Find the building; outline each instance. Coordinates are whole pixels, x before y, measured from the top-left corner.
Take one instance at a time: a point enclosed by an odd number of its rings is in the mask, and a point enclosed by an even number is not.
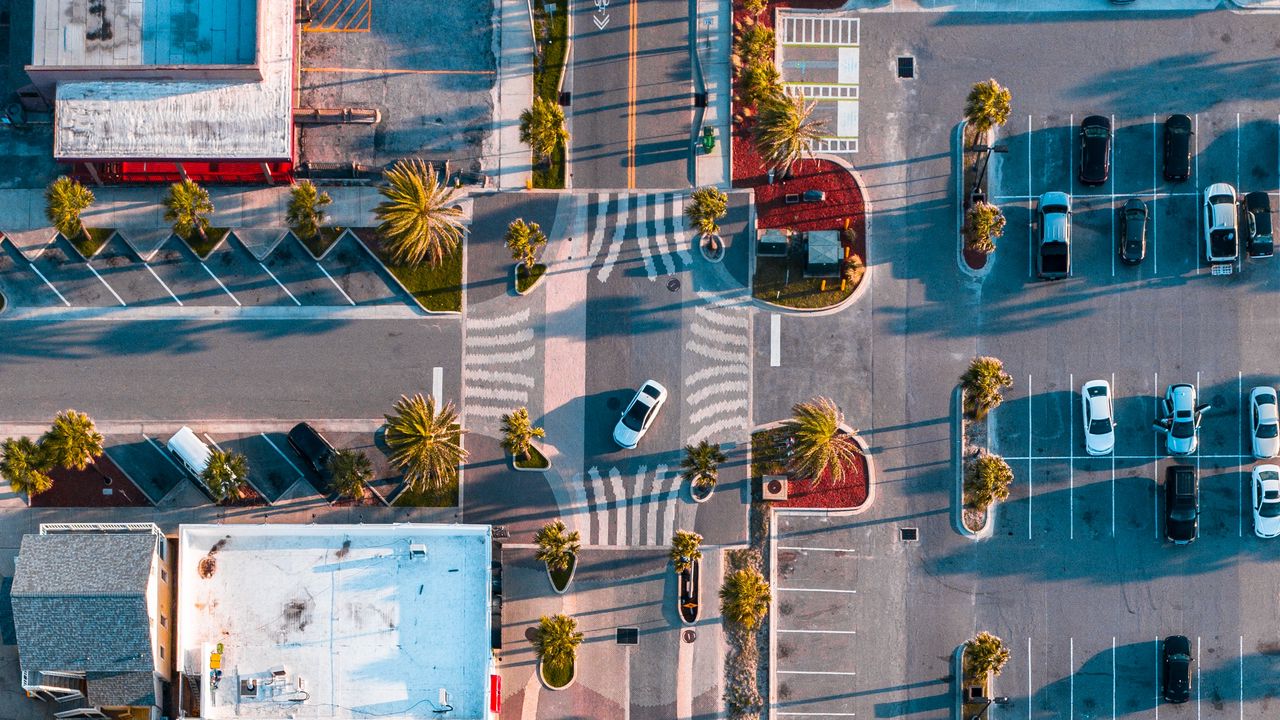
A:
[[[489,526],[396,524],[392,525],[197,525],[180,527],[178,543],[177,667],[179,715],[224,720],[235,718],[271,719],[362,720],[377,718],[484,720],[497,717],[499,693],[491,643],[491,534]]]
[[[291,179],[296,150],[292,111],[296,39],[294,20],[295,0],[222,0],[194,3],[189,0],[35,0],[33,62],[26,69],[38,93],[54,109],[54,158],[72,166],[73,175],[97,183],[170,182],[186,177],[202,182],[277,182]]]
[[[152,524],[120,525],[42,525],[40,534],[23,536],[17,558],[11,594],[23,689],[32,697],[51,703],[57,718],[87,717],[120,720],[157,720],[172,662],[172,569],[163,534]]]

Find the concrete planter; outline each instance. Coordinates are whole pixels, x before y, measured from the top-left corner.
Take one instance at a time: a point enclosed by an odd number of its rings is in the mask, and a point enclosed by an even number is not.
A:
[[[547,679],[544,673],[544,664],[542,660],[538,660],[538,676],[541,683],[546,690],[554,691],[567,690],[575,684],[576,680],[576,660],[573,665],[571,675],[569,680],[565,685],[557,687],[550,684]]]
[[[715,485],[712,485],[708,488],[702,489],[695,483],[689,482],[689,491],[690,497],[693,502],[701,504],[709,500],[715,492]]]
[[[544,565],[549,581],[554,591],[558,594],[563,595],[571,585],[576,573],[577,559],[574,555],[569,570],[569,574],[568,578],[565,582],[563,587],[557,587],[550,567]]]
[[[963,387],[957,386],[953,395],[953,431],[956,436],[953,449],[953,465],[956,469],[952,501],[953,528],[961,535],[976,540],[990,538],[993,534],[997,503],[992,503],[982,515],[982,524],[975,529],[966,521],[965,514],[964,487],[965,473],[969,459],[975,451],[968,444],[968,429],[971,422],[964,413],[965,395]]]
[[[510,461],[510,465],[513,471],[520,472],[541,473],[550,470],[551,466],[550,460],[542,453],[535,448],[531,450],[546,462],[546,467],[522,467],[517,461],[515,455],[508,455]]]
[[[716,263],[721,263],[725,255],[725,247],[723,239],[717,234],[700,234],[698,237],[698,244],[699,250],[703,258],[709,262]]]
[[[522,290],[520,289],[518,275],[521,264],[512,265],[511,276],[512,288],[515,293],[520,296],[528,295],[538,288],[545,280],[547,276],[547,270],[545,267],[542,274],[535,279],[532,285]]]
[[[677,573],[677,578],[675,598],[676,609],[684,625],[695,625],[700,618],[701,604],[701,595],[700,572],[701,559],[693,560],[692,568],[686,573]],[[692,603],[693,607],[686,607],[687,603]]]

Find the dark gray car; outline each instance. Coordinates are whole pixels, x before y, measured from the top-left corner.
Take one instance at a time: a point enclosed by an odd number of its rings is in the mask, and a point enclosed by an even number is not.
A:
[[[1146,230],[1148,214],[1148,209],[1144,202],[1137,198],[1132,198],[1126,202],[1120,211],[1120,216],[1118,246],[1119,257],[1125,264],[1138,264],[1145,258],[1146,246]]]

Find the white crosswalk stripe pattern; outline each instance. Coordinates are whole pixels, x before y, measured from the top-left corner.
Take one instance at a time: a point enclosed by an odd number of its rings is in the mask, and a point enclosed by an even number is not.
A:
[[[686,227],[685,207],[688,193],[653,193],[647,194],[611,193],[592,196],[597,209],[594,214],[589,213],[590,223],[588,255],[598,281],[607,282],[612,276],[618,262],[634,262],[637,258],[644,268],[647,279],[655,282],[661,275],[670,275],[693,263],[688,247],[692,239]]]
[[[520,406],[528,406],[530,393],[535,384],[533,376],[526,371],[529,363],[535,357],[534,332],[528,325],[531,311],[527,308],[515,313],[489,318],[467,316],[462,382],[464,425],[477,432],[497,433],[501,416]]]
[[[575,523],[586,545],[625,546],[662,546],[668,544],[677,527],[692,522],[694,509],[680,502],[681,480],[679,469],[660,463],[654,469],[642,464],[625,474],[615,466],[604,470],[592,466],[586,474],[576,474],[572,480],[574,496],[582,500],[588,513]]]
[[[684,378],[684,394],[689,432],[686,442],[693,445],[704,439],[716,443],[732,443],[743,442],[748,429],[750,376],[750,301],[743,290],[722,293],[698,292],[699,304],[694,307],[693,321],[689,323],[685,351],[693,357],[686,357],[686,367],[700,368]]]

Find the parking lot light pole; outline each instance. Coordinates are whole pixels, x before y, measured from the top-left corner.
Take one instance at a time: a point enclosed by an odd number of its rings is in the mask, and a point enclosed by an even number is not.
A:
[[[983,153],[981,160],[981,169],[975,177],[975,181],[969,196],[970,204],[984,200],[985,196],[980,193],[979,189],[986,175],[990,158],[993,153],[1008,153],[1008,145],[998,144],[996,145],[978,145],[970,147],[970,151]],[[977,169],[979,160],[975,160],[974,169]]]
[[[998,696],[994,698],[988,698],[982,697],[973,699],[974,701],[983,703],[982,709],[976,714],[972,716],[969,720],[980,720],[987,711],[990,706],[994,704],[1003,706],[1009,702],[1009,697],[1005,696]]]

